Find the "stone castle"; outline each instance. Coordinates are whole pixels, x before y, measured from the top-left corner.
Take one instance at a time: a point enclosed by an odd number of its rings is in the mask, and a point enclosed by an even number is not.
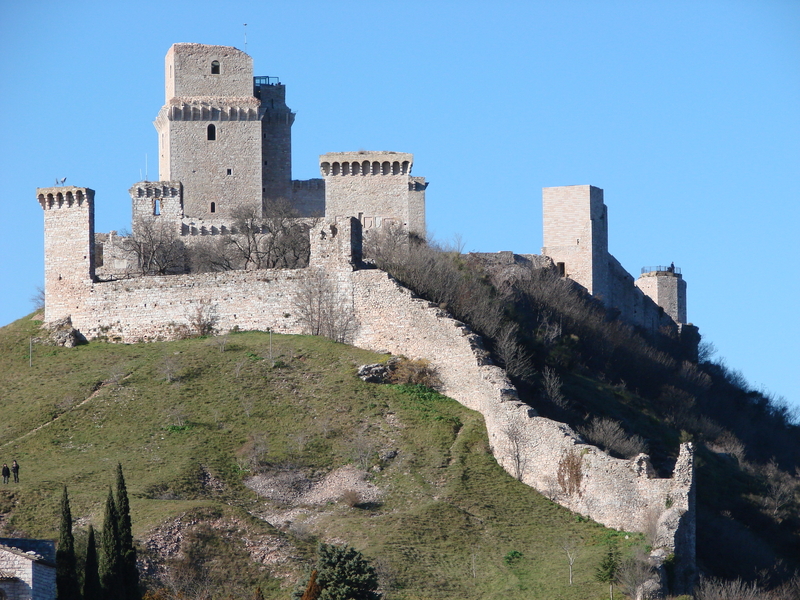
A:
[[[646,455],[630,460],[615,459],[589,445],[567,426],[541,417],[520,399],[504,371],[493,364],[479,337],[438,307],[415,297],[379,269],[366,268],[361,259],[362,238],[372,230],[395,226],[425,236],[425,179],[411,176],[413,155],[395,152],[340,152],[320,156],[321,179],[291,180],[291,127],[295,117],[285,102],[285,87],[273,77],[253,77],[251,57],[235,48],[194,44],[174,44],[165,57],[166,101],[154,122],[158,134],[160,182],[139,182],[131,188],[134,232],[141,216],[164,223],[186,242],[207,237],[232,235],[233,214],[241,207],[266,213],[274,202],[288,202],[309,226],[310,259],[306,268],[243,270],[152,276],[130,276],[129,259],[119,254],[114,234],[94,233],[95,192],[87,187],[38,188],[37,197],[44,212],[45,246],[45,322],[67,319],[85,336],[126,342],[172,338],[201,312],[212,314],[217,330],[269,330],[281,333],[308,333],[299,303],[313,279],[323,277],[353,321],[347,341],[363,348],[429,360],[440,371],[444,393],[484,415],[495,459],[511,474],[519,465],[519,438],[521,434],[524,469],[519,478],[567,507],[611,527],[642,532],[654,517],[658,522],[656,554],[675,554],[677,591],[690,588],[694,575],[694,486],[691,444],[683,445],[672,479],[657,479]],[[636,282],[608,251],[608,218],[602,190],[591,186],[548,187],[543,191],[544,243],[542,262],[560,271],[628,322],[650,331],[671,330],[690,345],[698,340],[696,328],[686,322],[686,283],[675,266],[647,268]],[[576,462],[580,477],[570,483],[562,481],[565,461]]]

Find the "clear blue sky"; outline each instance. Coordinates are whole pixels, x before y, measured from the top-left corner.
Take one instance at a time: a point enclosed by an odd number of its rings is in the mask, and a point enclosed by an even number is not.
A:
[[[148,154],[150,179],[157,179],[155,117],[163,102],[163,58],[172,42],[194,42],[244,47],[244,24],[257,75],[279,76],[287,86],[287,101],[295,112],[293,156],[295,178],[317,177],[317,155],[328,151],[391,150],[415,153],[414,174],[428,177],[428,230],[443,241],[461,234],[466,250],[538,253],[541,247],[541,187],[587,183],[603,188],[609,210],[611,251],[635,277],[643,265],[676,263],[688,282],[688,317],[731,367],[740,369],[753,387],[762,387],[800,406],[800,275],[800,3],[795,0],[721,1],[550,1],[262,2],[221,4],[204,0],[161,2],[0,1],[0,165],[3,171],[0,283],[0,325],[31,312],[30,298],[43,279],[42,216],[34,188],[53,185],[56,177],[97,190],[97,231],[130,227],[129,187],[142,178]]]

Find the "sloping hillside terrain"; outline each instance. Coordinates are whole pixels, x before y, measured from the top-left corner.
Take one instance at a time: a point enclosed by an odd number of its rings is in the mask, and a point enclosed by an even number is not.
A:
[[[595,580],[595,570],[613,539],[628,553],[646,542],[641,535],[611,531],[568,512],[506,474],[491,457],[481,415],[420,386],[366,384],[355,375],[359,365],[384,361],[388,358],[320,338],[249,332],[171,342],[127,345],[95,342],[69,349],[35,343],[29,355],[31,338],[44,336],[34,315],[0,329],[0,389],[4,390],[0,431],[0,461],[21,463],[21,482],[0,488],[3,536],[57,537],[60,491],[68,485],[80,556],[89,524],[102,528],[103,504],[118,461],[125,469],[142,569],[148,587],[193,596],[250,598],[259,585],[267,598],[285,598],[313,561],[317,541],[355,545],[378,568],[385,598],[601,598],[608,588]],[[571,587],[564,544],[578,549]]]
[[[800,513],[798,507],[800,460],[800,430],[796,416],[784,401],[749,386],[743,375],[713,356],[713,343],[689,344],[675,331],[647,332],[628,325],[617,311],[611,311],[570,281],[526,256],[470,255],[424,243],[399,244],[388,231],[372,241],[365,250],[371,261],[419,296],[440,305],[481,335],[496,362],[504,367],[519,390],[521,398],[542,415],[570,425],[588,440],[618,457],[632,457],[642,450],[650,453],[655,470],[664,477],[672,471],[681,441],[693,441],[696,448],[697,524],[698,567],[701,574],[732,579],[738,577],[759,581],[766,587],[779,585],[800,569]]]

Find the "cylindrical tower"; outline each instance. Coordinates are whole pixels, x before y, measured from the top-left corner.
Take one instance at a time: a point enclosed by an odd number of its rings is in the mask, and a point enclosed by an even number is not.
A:
[[[639,278],[635,282],[636,286],[659,306],[678,324],[687,324],[686,295],[686,282],[682,279],[681,269],[672,264],[668,266],[643,267]]]

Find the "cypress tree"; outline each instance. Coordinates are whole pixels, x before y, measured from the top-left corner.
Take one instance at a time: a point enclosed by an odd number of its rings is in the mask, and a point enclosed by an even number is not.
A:
[[[136,552],[133,543],[129,501],[121,464],[117,463],[116,484],[117,489],[116,504],[118,515],[118,530],[120,547],[121,567],[121,583],[124,596],[127,600],[139,600],[139,578],[136,563]]]
[[[106,598],[123,598],[123,593],[121,582],[121,563],[120,544],[118,527],[119,519],[112,491],[109,489],[105,510],[104,525],[101,538],[101,549],[99,573],[103,593]]]
[[[103,600],[102,589],[99,576],[98,567],[98,560],[94,529],[90,524],[89,529],[84,573],[83,594],[83,600]]]
[[[72,520],[67,488],[65,485],[61,502],[61,520],[59,540],[56,556],[56,584],[58,600],[80,600],[80,589],[78,581],[76,559],[74,548],[74,537],[72,531]]]

